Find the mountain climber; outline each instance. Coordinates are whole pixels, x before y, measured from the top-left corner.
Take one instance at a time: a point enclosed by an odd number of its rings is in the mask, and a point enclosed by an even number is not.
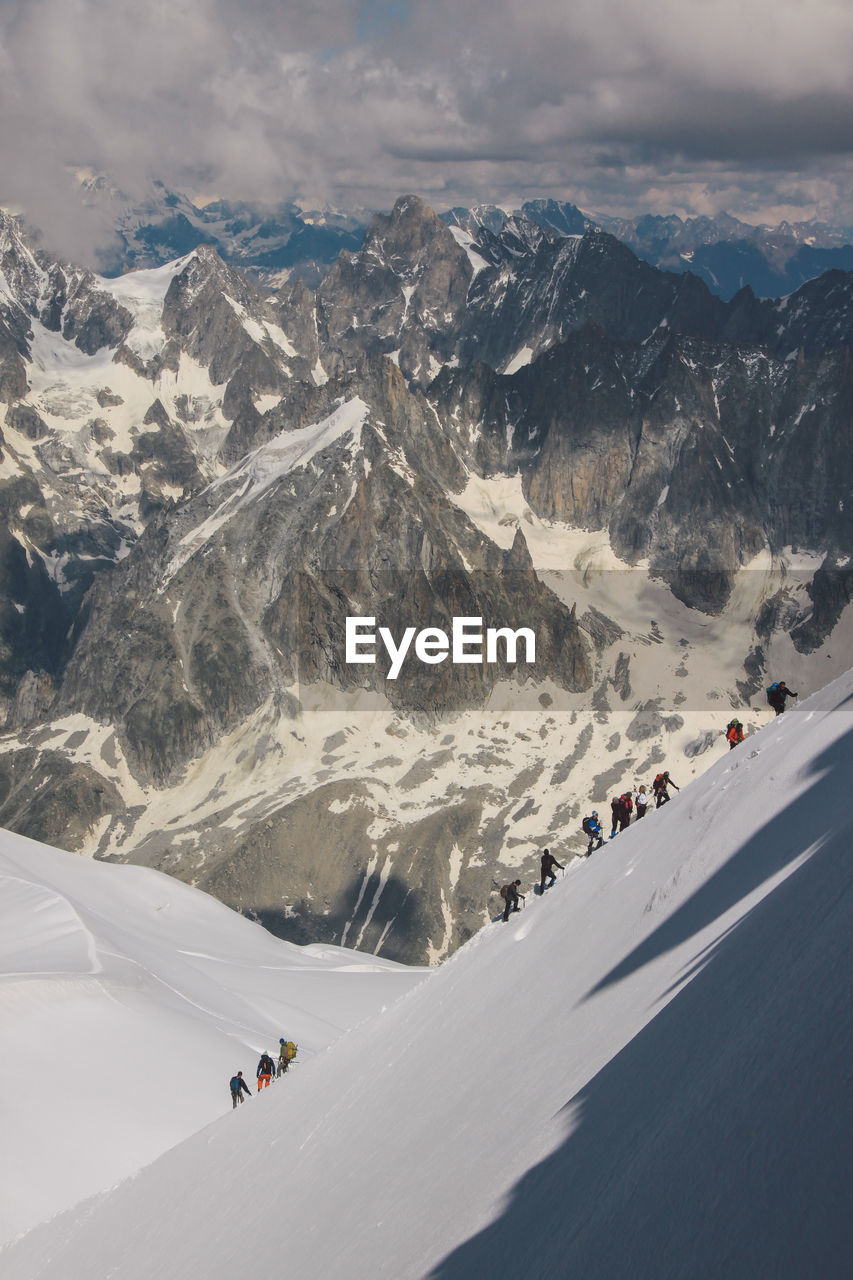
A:
[[[668,771],[664,771],[656,776],[652,785],[653,792],[656,797],[656,808],[659,808],[670,800],[668,789],[671,785],[676,790],[681,790],[676,783],[672,780]]]
[[[620,797],[614,797],[611,801],[611,826],[610,839],[612,840],[619,829],[620,819],[622,812],[622,802]]]
[[[774,710],[777,716],[785,710],[785,701],[788,696],[795,698],[799,695],[789,688],[786,684],[784,680],[772,684],[767,689],[767,699],[769,704]]]
[[[517,879],[501,887],[500,892],[500,896],[505,902],[505,907],[503,915],[504,922],[508,921],[511,912],[520,910],[519,901],[519,887],[521,883],[520,879]]]
[[[280,1038],[280,1049],[276,1075],[278,1077],[288,1070],[290,1063],[296,1055],[297,1047],[294,1042]]]
[[[637,819],[638,820],[645,816],[650,797],[646,789],[645,785],[640,785],[634,797]]]
[[[622,795],[614,798],[611,802],[612,821],[611,840],[618,831],[624,831],[630,824],[630,818],[633,807],[633,799],[627,792]]]
[[[232,1109],[236,1109],[238,1102],[243,1103],[243,1093],[250,1097],[251,1093],[243,1077],[242,1071],[238,1071],[236,1075],[231,1078],[230,1083],[230,1089],[232,1100]]]
[[[256,1073],[258,1084],[258,1092],[264,1087],[268,1087],[275,1069],[275,1065],[271,1057],[265,1051],[260,1059]]]
[[[744,733],[742,723],[737,719],[732,719],[727,726],[725,734],[731,750],[744,740]]]
[[[552,887],[556,879],[553,868],[555,867],[563,870],[564,866],[558,862],[548,849],[545,849],[541,857],[541,871],[540,894],[544,894],[546,877],[550,876],[548,887]]]
[[[603,843],[602,829],[598,815],[596,810],[593,810],[590,816],[583,819],[582,828],[589,840],[586,856],[589,857],[593,849],[593,842],[597,840],[596,848],[600,848]]]

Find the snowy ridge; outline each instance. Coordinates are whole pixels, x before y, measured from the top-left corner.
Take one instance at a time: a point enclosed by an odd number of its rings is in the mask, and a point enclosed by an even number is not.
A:
[[[144,360],[149,360],[160,351],[166,342],[161,323],[164,300],[172,280],[183,272],[196,255],[192,252],[159,268],[132,271],[116,279],[96,277],[97,289],[113,297],[130,311],[134,320],[134,325],[124,344]]]
[[[352,433],[354,448],[359,443],[360,431],[369,414],[369,406],[358,396],[340,405],[333,413],[319,423],[283,432],[250,453],[225,474],[213,481],[210,488],[212,492],[232,483],[236,488],[211,516],[181,539],[181,552],[171,562],[164,577],[164,587],[187,561],[224,525],[248,504],[258,499],[277,481],[295,469],[305,467],[315,455],[345,434]]]
[[[227,1080],[240,1067],[251,1084],[260,1051],[273,1051],[283,1033],[300,1045],[300,1065],[324,1049],[338,1034],[421,980],[419,971],[330,946],[301,948],[282,941],[203,894],[153,870],[95,863],[4,832],[0,836],[0,1055],[14,1079],[15,1106],[3,1116],[5,1156],[0,1174],[0,1240],[6,1240],[64,1208],[130,1174],[228,1108]]]
[[[508,924],[492,923],[382,1017],[366,1023],[237,1117],[225,1116],[98,1201],[37,1229],[2,1256],[6,1280],[109,1274],[124,1280],[272,1273],[283,1259],[299,1275],[331,1277],[587,1277],[842,1276],[853,1244],[846,1163],[853,1126],[848,1079],[853,1030],[848,990],[853,916],[847,788],[853,744],[853,673],[849,673],[719,761],[663,809],[566,874],[542,902],[529,891],[525,910]]]

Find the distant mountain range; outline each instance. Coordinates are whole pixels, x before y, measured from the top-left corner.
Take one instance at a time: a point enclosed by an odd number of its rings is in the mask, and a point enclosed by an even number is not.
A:
[[[630,247],[640,258],[666,271],[691,272],[701,278],[712,292],[728,301],[742,288],[749,287],[759,297],[781,297],[794,291],[807,281],[831,269],[853,270],[853,230],[837,230],[817,221],[779,224],[775,227],[749,225],[724,213],[714,218],[643,215],[632,218],[618,218],[584,213],[571,203],[552,200],[537,200],[525,203],[518,212],[521,216],[562,236],[579,235],[596,227],[607,231]],[[498,232],[509,216],[494,206],[481,206],[472,210],[456,209],[443,218],[467,227],[474,225]]]
[[[206,243],[216,248],[221,258],[262,284],[275,286],[298,276],[313,288],[344,249],[358,250],[372,215],[363,211],[306,210],[292,203],[264,204],[218,200],[201,205],[155,181],[145,202],[132,202],[101,177],[88,177],[81,184],[82,198],[100,209],[102,218],[114,228],[115,238],[98,266],[107,277],[131,269],[160,266]],[[713,218],[647,214],[622,218],[583,212],[570,202],[543,199],[528,201],[512,214],[493,205],[454,209],[440,216],[445,223],[497,232],[515,215],[563,237],[601,228],[629,246],[638,257],[664,270],[698,275],[715,294],[727,300],[747,286],[759,297],[783,297],[826,270],[853,270],[853,231],[813,220],[769,226],[748,224],[724,213]]]
[[[216,200],[199,206],[185,195],[168,190],[163,184],[155,181],[145,202],[132,202],[102,177],[86,178],[81,184],[82,199],[98,208],[104,221],[113,227],[114,239],[103,251],[98,270],[110,277],[128,270],[161,266],[205,244],[214,247],[223,259],[262,283],[273,285],[297,276],[314,286],[343,249],[356,249],[362,243],[366,215],[305,210],[288,201],[270,204]]]

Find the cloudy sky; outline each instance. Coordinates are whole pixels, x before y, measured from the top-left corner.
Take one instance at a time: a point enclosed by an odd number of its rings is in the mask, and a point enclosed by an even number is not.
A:
[[[376,0],[0,0],[0,205],[26,210],[55,247],[86,257],[104,230],[70,201],[69,172],[96,169],[135,199],[153,178],[195,196],[329,203],[337,207],[388,208],[399,193],[415,191],[438,209],[485,200],[511,207],[539,195],[573,200],[588,212],[732,213],[754,222],[819,215],[834,224],[853,226],[853,5],[847,0]]]

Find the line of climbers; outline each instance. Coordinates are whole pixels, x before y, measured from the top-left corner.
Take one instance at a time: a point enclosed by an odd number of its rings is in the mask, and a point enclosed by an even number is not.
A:
[[[549,849],[545,849],[541,857],[541,873],[539,890],[540,894],[544,894],[546,887],[551,887],[556,882],[554,867],[563,870],[564,866],[551,854]],[[501,887],[499,893],[505,905],[503,919],[507,921],[511,912],[519,910],[519,900],[525,897],[519,890],[521,882],[519,878]]]
[[[680,789],[667,770],[656,775],[649,791],[643,783],[634,792],[628,791],[611,799],[611,823],[610,840],[630,825],[632,814],[636,813],[637,820],[643,818],[652,799],[656,802],[654,807],[659,808],[670,800],[669,788]],[[600,847],[604,840],[597,810],[593,810],[589,818],[583,819],[582,828],[589,839],[586,857],[592,852],[593,846]]]
[[[649,804],[653,798],[657,809],[670,800],[669,789],[681,790],[671,777],[669,771],[663,771],[654,778],[650,791],[642,784],[633,793],[629,791],[611,799],[611,840],[630,825],[632,813],[636,812],[637,821],[644,817]],[[593,809],[590,815],[582,820],[582,830],[588,836],[587,857],[596,849],[601,847],[605,840],[597,810]],[[526,899],[520,891],[521,879],[516,879],[500,888],[499,892],[504,904],[503,920],[508,921],[511,912],[520,910],[520,902]],[[787,697],[799,697],[783,680],[771,684],[766,690],[768,703],[779,716],[784,710]],[[546,848],[541,857],[540,895],[555,883],[554,867],[564,868]],[[734,717],[726,727],[725,736],[731,749],[744,742],[744,729],[741,721]]]
[[[269,1086],[272,1079],[280,1077],[287,1072],[296,1055],[298,1046],[292,1041],[286,1040],[282,1037],[279,1042],[280,1046],[278,1061],[274,1062],[271,1056],[265,1050],[261,1056],[256,1072],[257,1084],[257,1091]],[[251,1096],[250,1091],[243,1077],[242,1071],[238,1071],[230,1080],[230,1090],[232,1101],[232,1109],[236,1109],[238,1102],[242,1104],[244,1095]]]
[[[637,819],[644,817],[647,807],[653,796],[657,808],[670,800],[669,788],[680,789],[666,770],[656,776],[651,785],[651,791],[641,784],[635,793],[627,792],[613,799],[611,803],[612,820],[610,839],[630,825],[632,813],[636,810]],[[521,909],[519,904],[526,898],[520,891],[521,879],[516,879],[498,889],[504,904],[503,920],[508,921],[510,914]],[[582,820],[582,828],[589,841],[586,853],[587,857],[605,842],[597,810],[593,810],[591,814]],[[560,864],[548,848],[541,854],[539,894],[544,894],[546,888],[552,887],[556,880],[554,868],[564,870],[564,864]]]

